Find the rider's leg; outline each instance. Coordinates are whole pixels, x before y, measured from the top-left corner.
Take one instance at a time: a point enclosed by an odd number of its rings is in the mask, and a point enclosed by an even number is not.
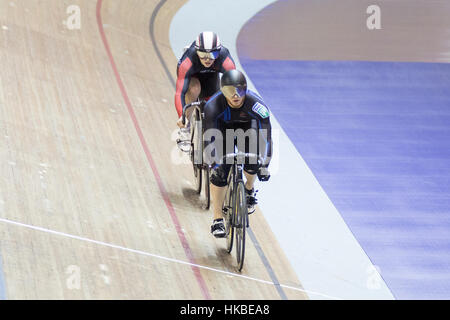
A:
[[[189,84],[188,90],[185,96],[185,100],[186,104],[188,104],[196,101],[198,98],[201,92],[201,84],[198,78],[194,77],[191,77]],[[189,121],[191,117],[192,113],[194,109],[190,108],[186,110],[186,119]],[[177,122],[178,127],[180,128],[184,128],[187,126],[182,124],[182,118],[181,116]]]
[[[186,103],[187,104],[191,103],[197,100],[201,92],[201,85],[199,79],[195,77],[191,77],[191,79],[189,83],[189,87],[185,97]]]
[[[213,209],[214,217],[213,225],[211,227],[211,231],[215,237],[223,237],[226,235],[224,222],[223,219],[222,207],[226,196],[227,188],[227,179],[230,168],[230,165],[222,164],[212,169],[211,178],[210,182],[211,182],[210,188],[212,200]]]
[[[244,170],[244,174],[246,178],[245,188],[248,190],[252,190],[254,186],[254,183],[257,177],[257,175],[255,174],[251,174],[245,171]]]
[[[220,219],[223,218],[222,211],[222,205],[225,199],[226,193],[226,187],[220,187],[216,186],[213,184],[211,184],[210,187],[213,209],[214,216],[214,220]]]
[[[198,75],[198,78],[201,85],[201,91],[199,97],[200,99],[204,99],[212,96],[220,90],[220,78],[218,73],[203,73]]]
[[[213,222],[211,226],[211,232],[216,238],[221,238],[226,236],[226,231],[223,216],[222,210],[222,206],[226,196],[227,188],[223,186],[217,186],[211,183],[210,188],[212,200],[213,211],[214,215]]]
[[[185,152],[189,152],[191,146],[190,143],[191,136],[190,135],[190,122],[191,118],[194,108],[188,108],[186,111],[186,121],[184,125],[182,121],[182,117],[181,116],[177,122],[177,124],[180,129],[178,135],[177,144],[180,149]],[[186,105],[195,101],[196,101],[201,91],[201,85],[199,80],[195,77],[191,77],[188,90],[185,96]]]
[[[218,73],[198,73],[191,77],[189,84],[188,90],[185,96],[186,105],[187,104],[197,101],[198,98],[203,99],[207,98],[213,95],[220,90],[220,79]],[[186,110],[186,118],[189,120],[194,108],[189,108],[191,109]],[[184,127],[180,118],[177,123],[180,128]]]
[[[245,164],[244,167],[244,174],[246,178],[245,188],[248,190],[252,190],[257,177],[258,165],[254,164]]]
[[[201,85],[199,79],[195,77],[192,77],[189,83],[189,87],[185,97],[186,104],[188,104],[197,101],[198,98],[201,92]],[[194,108],[190,108],[186,110],[186,119],[191,119],[192,111],[193,113]]]
[[[225,197],[226,193],[227,179],[229,172],[231,168],[231,165],[222,164],[217,166],[212,169],[210,181],[211,183],[210,188],[213,208],[214,216],[214,220],[218,219],[223,218],[222,211],[222,207]]]
[[[258,169],[258,166],[254,165],[245,165],[244,168],[244,174],[246,178],[245,188],[246,190],[247,195],[247,199],[248,213],[251,214],[255,211],[255,206],[257,203],[256,196],[255,198],[254,184],[258,175],[256,173]]]

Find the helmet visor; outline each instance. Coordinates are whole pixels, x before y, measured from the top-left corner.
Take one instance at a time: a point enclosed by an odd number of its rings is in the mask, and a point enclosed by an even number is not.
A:
[[[234,98],[232,97],[236,96],[240,98],[246,95],[247,91],[247,87],[245,86],[236,86],[228,85],[222,87],[221,90],[225,97],[229,99]]]
[[[220,51],[210,51],[212,52],[197,51],[197,55],[198,55],[200,59],[204,60],[208,59],[213,60],[217,59],[217,58],[219,55]]]

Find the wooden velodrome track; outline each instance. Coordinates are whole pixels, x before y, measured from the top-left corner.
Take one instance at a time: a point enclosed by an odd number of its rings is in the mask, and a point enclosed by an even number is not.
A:
[[[189,164],[176,164],[179,157],[173,138],[177,116],[173,104],[176,59],[169,44],[168,33],[171,18],[185,1],[116,0],[82,1],[69,0],[23,1],[0,0],[0,7],[0,140],[1,168],[0,193],[0,275],[3,279],[3,298],[14,299],[308,299],[297,278],[260,211],[251,217],[252,230],[262,250],[258,251],[252,240],[247,240],[246,264],[241,274],[237,273],[234,252],[230,257],[225,250],[225,240],[215,240],[209,232],[212,214],[203,210],[192,188],[192,171]],[[81,6],[81,30],[69,30],[63,23],[68,17],[66,10],[71,5]]]

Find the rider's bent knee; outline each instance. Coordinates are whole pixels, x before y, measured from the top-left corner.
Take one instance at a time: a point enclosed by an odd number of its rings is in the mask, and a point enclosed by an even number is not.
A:
[[[245,164],[244,167],[244,171],[249,174],[252,175],[253,175],[257,174],[259,167],[257,164]]]
[[[226,187],[227,185],[227,175],[223,167],[221,166],[218,167],[212,170],[211,176],[210,179],[211,184],[212,184],[217,187]]]
[[[189,84],[188,93],[190,97],[194,100],[200,95],[201,91],[201,84],[199,80],[197,78],[193,77],[192,77]]]

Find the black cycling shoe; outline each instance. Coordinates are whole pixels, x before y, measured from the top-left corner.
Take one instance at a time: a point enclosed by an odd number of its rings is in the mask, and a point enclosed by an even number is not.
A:
[[[213,224],[211,226],[211,233],[217,238],[222,238],[226,236],[226,232],[224,223],[223,219],[216,219],[218,220],[214,220]]]
[[[251,190],[244,189],[246,190],[247,197],[247,201],[248,213],[249,215],[255,212],[255,205],[257,205],[256,193],[259,191],[254,191],[254,188]]]

